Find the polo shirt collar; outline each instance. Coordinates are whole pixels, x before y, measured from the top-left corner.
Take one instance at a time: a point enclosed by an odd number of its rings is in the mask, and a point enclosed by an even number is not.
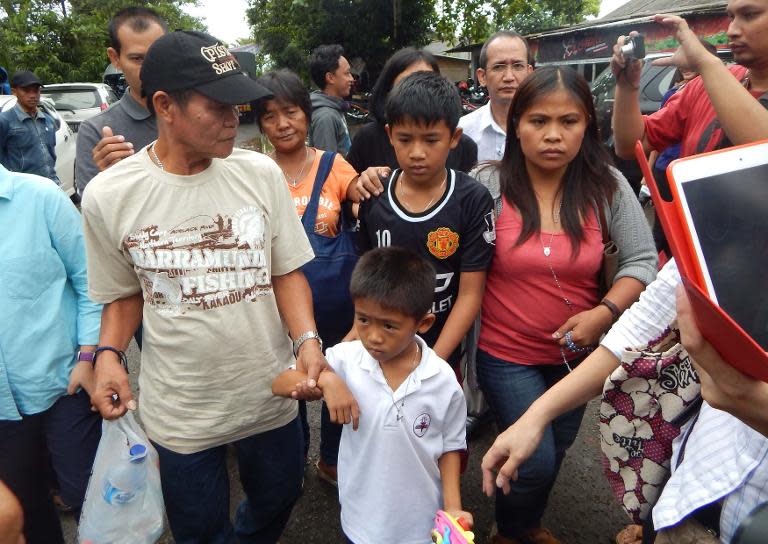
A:
[[[4,199],[11,200],[13,195],[14,189],[13,177],[11,173],[0,163],[0,199]]]
[[[125,112],[133,119],[137,121],[142,121],[152,116],[151,113],[130,95],[130,88],[127,88],[123,96],[120,100],[120,103]]]
[[[421,358],[418,366],[414,371],[415,383],[408,392],[419,390],[421,382],[439,373],[440,369],[438,355],[434,355],[421,337],[415,336],[420,348]],[[387,386],[387,383],[379,364],[366,350],[361,361],[361,368],[369,372],[375,380]]]

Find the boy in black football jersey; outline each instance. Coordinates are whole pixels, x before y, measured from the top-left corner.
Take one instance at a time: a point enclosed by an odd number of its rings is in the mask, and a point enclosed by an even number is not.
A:
[[[424,335],[425,342],[458,372],[459,346],[480,311],[487,269],[493,256],[495,236],[492,198],[487,189],[468,175],[445,167],[448,154],[459,142],[461,131],[457,126],[461,111],[460,97],[455,87],[445,78],[432,72],[418,72],[408,76],[393,89],[386,106],[386,129],[401,169],[395,170],[383,184],[380,196],[364,201],[359,210],[360,225],[359,242],[361,253],[374,247],[397,246],[406,247],[426,257],[436,269],[436,285],[432,310],[436,317],[435,325]]]

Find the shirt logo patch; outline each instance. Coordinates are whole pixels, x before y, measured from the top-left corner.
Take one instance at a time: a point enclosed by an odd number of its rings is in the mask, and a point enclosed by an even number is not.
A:
[[[459,234],[451,230],[447,227],[440,227],[429,233],[427,239],[427,247],[431,254],[440,259],[445,259],[455,254],[459,246]]]
[[[414,434],[418,437],[423,437],[426,433],[431,423],[431,416],[426,413],[421,413],[415,420],[413,426],[413,430]]]

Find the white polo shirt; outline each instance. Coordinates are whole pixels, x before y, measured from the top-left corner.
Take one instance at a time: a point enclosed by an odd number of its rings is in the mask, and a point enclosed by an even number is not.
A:
[[[463,130],[463,132],[472,138],[476,143],[478,147],[478,154],[477,158],[478,162],[493,160],[502,160],[506,142],[506,133],[496,122],[493,118],[491,110],[490,102],[471,113],[461,117],[459,121],[459,125]]]
[[[360,341],[341,343],[329,349],[326,354],[328,362],[349,387],[360,407],[360,421],[358,431],[353,431],[351,425],[345,425],[342,434],[338,462],[338,477],[342,529],[355,544],[380,544],[384,542],[403,544],[426,544],[431,542],[430,534],[436,510],[443,508],[441,480],[437,461],[444,453],[466,449],[465,431],[466,405],[463,393],[452,369],[417,337],[422,353],[420,364],[394,393],[388,385],[378,362],[369,355]],[[403,417],[398,421],[398,408]]]

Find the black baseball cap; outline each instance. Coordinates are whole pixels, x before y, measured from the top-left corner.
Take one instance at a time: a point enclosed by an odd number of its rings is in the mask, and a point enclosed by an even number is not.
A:
[[[256,100],[274,96],[271,92],[247,76],[241,69],[237,60],[218,39],[205,33],[194,31],[176,31],[164,35],[153,43],[149,49],[142,64],[140,74],[143,96],[150,96],[157,91],[194,90],[216,101],[233,105],[246,103]]]
[[[21,87],[26,87],[30,86],[37,85],[42,87],[42,83],[35,74],[29,71],[18,71],[13,74],[10,84],[12,88]]]

